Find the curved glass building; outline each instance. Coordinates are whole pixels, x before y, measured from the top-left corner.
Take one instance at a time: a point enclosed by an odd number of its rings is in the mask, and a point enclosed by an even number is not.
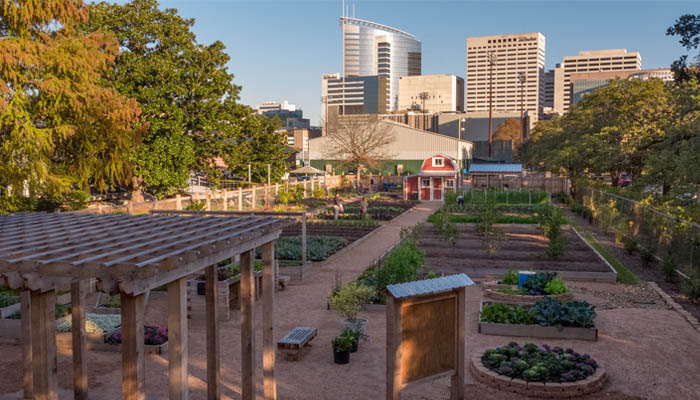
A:
[[[372,22],[348,17],[341,17],[340,22],[343,38],[343,77],[377,76],[388,78],[387,109],[391,111],[398,110],[398,99],[399,79],[404,76],[421,75],[421,42],[412,35],[398,29]]]

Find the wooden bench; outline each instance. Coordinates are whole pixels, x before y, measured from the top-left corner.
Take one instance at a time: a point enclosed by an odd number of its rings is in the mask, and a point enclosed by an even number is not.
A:
[[[309,342],[317,335],[317,329],[310,327],[296,327],[289,331],[278,343],[278,348],[285,354],[285,358],[290,361],[295,360],[297,361],[301,358],[302,352],[305,346],[311,346]]]

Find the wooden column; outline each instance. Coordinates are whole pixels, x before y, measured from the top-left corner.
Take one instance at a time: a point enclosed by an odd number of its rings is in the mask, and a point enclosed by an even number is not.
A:
[[[301,237],[301,247],[302,266],[306,264],[307,258],[307,236],[306,232],[307,224],[307,216],[305,212],[302,216]],[[303,271],[303,266],[301,270]]]
[[[465,288],[463,287],[457,290],[457,311],[456,340],[456,349],[457,353],[456,364],[456,372],[451,379],[451,400],[464,400],[465,396],[464,390],[465,384],[465,370],[466,366],[465,361],[465,335],[466,331],[465,322],[466,314],[465,301]]]
[[[264,396],[265,400],[275,400],[277,397],[275,375],[275,364],[274,319],[275,275],[274,241],[266,243],[262,247],[263,271],[263,374]]]
[[[220,343],[219,326],[217,275],[217,265],[212,265],[205,269],[206,290],[205,294],[206,308],[206,334],[207,368],[207,400],[218,400],[221,396],[220,373],[219,350]]]
[[[133,296],[127,294],[121,293],[121,313],[122,325],[121,329],[122,337],[122,394],[124,400],[145,400],[145,385],[144,372],[145,368],[144,349],[144,295]]]
[[[88,381],[87,358],[86,327],[85,320],[86,294],[88,281],[76,281],[71,283],[72,331],[73,372],[73,388],[75,400],[83,400],[88,399]]]
[[[21,313],[21,339],[23,362],[24,371],[23,372],[23,379],[24,399],[33,399],[33,378],[32,355],[32,329],[31,296],[30,291],[25,290],[20,293]]]
[[[238,211],[242,211],[242,189],[239,185],[238,192]]]
[[[253,400],[255,397],[255,370],[254,317],[254,281],[255,276],[254,269],[254,249],[252,249],[240,254],[240,298],[241,338],[242,364],[241,370],[242,380],[242,400]]]
[[[55,335],[56,327],[55,314],[56,294],[54,290],[42,293],[33,290],[30,295],[31,315],[32,347],[33,394],[35,400],[57,400],[57,360],[56,339]]]
[[[187,289],[186,278],[181,278],[168,284],[167,297],[168,295],[168,354],[169,376],[169,400],[188,400],[188,345],[187,322]]]
[[[391,296],[387,296],[386,301],[386,370],[386,400],[399,400],[399,394],[402,386],[401,375],[401,302],[396,300]]]

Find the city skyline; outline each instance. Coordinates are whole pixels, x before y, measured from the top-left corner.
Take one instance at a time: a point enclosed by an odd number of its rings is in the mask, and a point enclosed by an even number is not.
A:
[[[665,36],[665,31],[680,15],[694,11],[692,2],[583,2],[569,3],[514,1],[485,3],[481,2],[345,1],[350,10],[356,4],[355,17],[406,30],[415,35],[422,42],[422,74],[454,74],[464,78],[466,37],[534,32],[541,32],[547,39],[545,69],[550,70],[566,56],[575,56],[579,51],[621,48],[641,53],[645,69],[667,67],[684,52],[676,38]],[[288,2],[264,1],[268,6],[261,8],[261,1],[160,1],[161,6],[177,8],[181,16],[197,20],[193,28],[199,42],[206,44],[221,39],[230,55],[229,69],[235,76],[234,81],[243,87],[240,102],[254,107],[262,102],[287,100],[299,106],[314,125],[319,123],[322,105],[319,76],[324,73],[342,72],[342,43],[339,19],[342,14],[341,0]]]

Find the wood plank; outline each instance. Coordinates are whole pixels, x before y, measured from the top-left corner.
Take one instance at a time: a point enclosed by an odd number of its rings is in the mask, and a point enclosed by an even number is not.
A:
[[[306,264],[307,258],[307,217],[305,212],[302,217],[301,228],[301,244],[302,250],[301,248],[302,265]]]
[[[400,391],[402,386],[401,377],[401,302],[395,300],[390,294],[386,300],[386,364],[386,393],[385,395],[387,400],[399,400]]]
[[[465,295],[466,291],[464,287],[457,289],[457,298],[456,317],[457,321],[456,328],[456,364],[455,366],[456,372],[451,379],[451,400],[464,400],[465,396],[465,373],[466,369],[465,356],[466,347],[465,346],[466,324],[466,307],[465,303],[466,299]]]
[[[255,361],[254,308],[254,258],[255,260],[254,248],[245,252],[241,253],[240,258],[240,273],[241,277],[240,294],[240,299],[241,309],[240,313],[241,323],[241,340],[242,362],[241,372],[242,380],[242,400],[253,400],[255,397]]]
[[[33,395],[35,400],[57,400],[57,355],[55,333],[56,328],[55,315],[55,304],[56,296],[55,291],[48,291],[44,292],[32,291],[30,297],[32,324],[32,355],[33,377]]]
[[[218,281],[216,263],[205,269],[206,290],[205,294],[206,308],[206,333],[207,363],[207,400],[217,400],[221,399],[220,367],[219,351],[220,343],[218,299],[218,290],[216,290]]]
[[[23,374],[23,394],[25,399],[29,399],[33,398],[33,379],[32,356],[32,331],[31,294],[29,290],[23,290],[20,295],[21,311],[22,318],[21,321],[21,337],[23,361],[23,365],[24,369]]]
[[[88,281],[76,281],[71,284],[72,330],[73,375],[73,388],[75,400],[84,400],[88,399],[88,385],[87,352],[86,327],[85,320],[86,298],[87,287]]]
[[[125,400],[145,400],[145,377],[144,372],[145,368],[144,349],[144,295],[131,296],[127,294],[121,293],[120,297],[121,301],[122,330],[122,398]]]
[[[169,375],[169,400],[184,400],[188,399],[188,351],[187,312],[187,278],[183,277],[168,284],[167,294],[168,298],[168,353]]]
[[[267,400],[273,400],[277,399],[275,375],[274,311],[275,293],[275,276],[274,241],[266,243],[262,247],[263,271],[263,351],[263,376],[264,398]]]

